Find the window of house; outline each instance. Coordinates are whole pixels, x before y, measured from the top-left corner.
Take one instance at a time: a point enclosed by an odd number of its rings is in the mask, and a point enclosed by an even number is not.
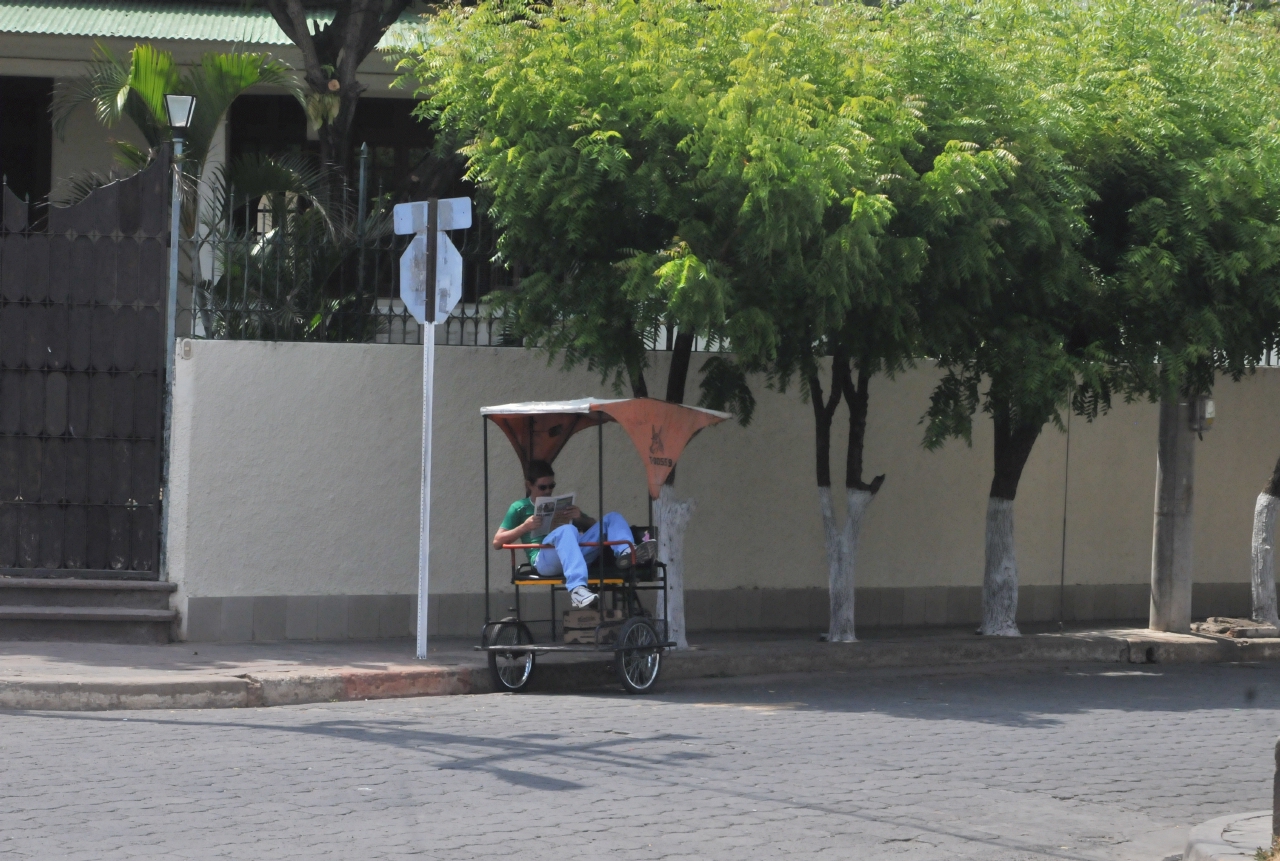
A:
[[[52,144],[51,106],[53,83],[52,78],[0,77],[0,170],[13,192],[20,198],[30,198],[33,202],[47,199],[51,186]]]

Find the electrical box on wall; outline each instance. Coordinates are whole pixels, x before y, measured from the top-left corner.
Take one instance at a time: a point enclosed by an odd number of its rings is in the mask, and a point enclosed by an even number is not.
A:
[[[1192,422],[1192,430],[1200,435],[1211,429],[1215,420],[1216,412],[1214,401],[1206,396],[1201,396],[1196,399]]]

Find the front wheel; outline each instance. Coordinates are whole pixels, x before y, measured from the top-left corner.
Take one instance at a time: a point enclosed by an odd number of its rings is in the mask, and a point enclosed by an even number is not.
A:
[[[488,652],[489,668],[495,689],[499,691],[519,692],[527,687],[535,666],[535,654],[530,651],[522,651],[518,647],[522,645],[531,645],[534,641],[526,624],[514,621],[504,621],[492,629],[492,633],[487,639],[487,646],[506,646],[511,648],[507,650]]]
[[[630,693],[636,694],[650,692],[656,683],[660,672],[662,652],[661,642],[651,621],[641,617],[633,617],[625,622],[619,631],[616,643],[615,662],[619,677],[625,689]]]

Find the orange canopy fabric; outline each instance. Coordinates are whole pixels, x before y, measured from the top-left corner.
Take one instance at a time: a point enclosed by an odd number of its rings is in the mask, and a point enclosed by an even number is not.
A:
[[[569,401],[519,403],[482,408],[481,414],[500,427],[515,449],[523,468],[532,460],[554,461],[571,436],[581,430],[611,421],[619,423],[627,433],[646,467],[650,498],[656,499],[662,486],[688,443],[700,430],[730,417],[727,413],[670,403],[650,398],[612,399],[583,398]]]

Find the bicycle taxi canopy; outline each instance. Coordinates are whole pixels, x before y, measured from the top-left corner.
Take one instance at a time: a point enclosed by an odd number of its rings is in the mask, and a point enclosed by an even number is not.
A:
[[[587,582],[600,591],[602,608],[606,595],[613,607],[597,615],[594,632],[584,639],[570,640],[567,620],[564,645],[558,643],[555,592],[565,584],[562,577],[540,575],[530,564],[518,565],[516,552],[540,545],[506,543],[502,549],[510,551],[515,603],[513,614],[495,622],[490,613],[490,553],[485,549],[485,624],[478,649],[487,652],[491,674],[497,690],[519,691],[529,683],[537,654],[573,651],[613,651],[615,666],[625,689],[634,693],[649,691],[656,682],[664,649],[675,644],[670,642],[666,614],[666,570],[662,562],[637,563],[634,548],[643,531],[654,532],[650,507],[648,529],[632,525],[633,541],[598,541],[580,545],[599,547],[599,570]],[[531,460],[553,462],[576,433],[597,427],[600,521],[605,514],[604,489],[603,426],[611,422],[622,426],[645,466],[650,501],[655,499],[691,439],[701,430],[731,417],[727,413],[648,398],[581,398],[572,400],[514,403],[482,408],[485,533],[490,531],[488,429],[490,421],[501,429],[514,448],[524,472]],[[530,619],[522,614],[521,586],[549,586],[550,619]],[[627,545],[631,563],[622,570],[608,568],[614,558],[604,545]],[[661,619],[655,618],[639,599],[641,591],[661,592]],[[549,624],[551,643],[536,644],[529,626]]]
[[[553,462],[572,435],[591,427],[615,421],[626,431],[646,467],[650,499],[656,499],[663,484],[690,440],[702,429],[730,418],[728,413],[697,407],[692,407],[649,398],[609,399],[581,398],[572,400],[516,403],[481,408],[481,414],[500,428],[512,444],[524,469],[532,459]]]

